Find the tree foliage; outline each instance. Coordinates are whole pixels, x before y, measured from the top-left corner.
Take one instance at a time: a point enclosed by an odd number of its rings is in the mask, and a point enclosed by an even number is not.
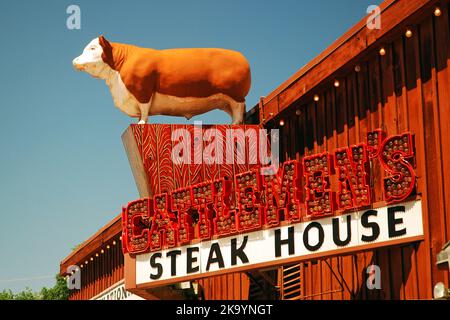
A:
[[[0,300],[39,300],[39,294],[35,292],[34,292],[29,288],[27,287],[26,289],[20,292],[16,293],[14,293],[10,290],[3,290],[3,292],[0,292]]]
[[[61,277],[60,275],[56,275],[56,284],[51,288],[43,287],[40,292],[35,292],[28,288],[18,293],[14,293],[10,290],[3,290],[0,294],[0,300],[67,300],[69,296],[69,290],[65,278]]]
[[[56,283],[53,288],[45,288],[47,287],[42,288],[40,295],[42,300],[67,300],[69,296],[69,292],[70,292],[68,288],[66,279],[60,276],[60,275],[56,275]]]

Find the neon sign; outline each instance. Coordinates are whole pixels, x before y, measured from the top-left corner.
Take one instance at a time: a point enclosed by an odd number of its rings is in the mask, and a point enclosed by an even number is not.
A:
[[[386,173],[381,187],[387,204],[404,201],[414,193],[416,182],[414,170],[414,146],[413,135],[409,133],[387,137],[380,129],[367,134],[367,142],[348,147],[336,149],[333,153],[324,153],[304,157],[301,162],[296,160],[285,162],[276,173],[272,168],[257,168],[247,172],[237,174],[233,177],[224,177],[214,181],[207,181],[184,188],[158,194],[151,198],[140,199],[129,203],[122,211],[123,234],[122,239],[124,252],[133,254],[152,252],[235,234],[276,227],[282,224],[291,224],[321,218],[368,207],[372,204],[370,181],[370,166],[380,165]],[[336,174],[337,186],[331,184]],[[234,178],[234,190],[232,182],[230,178]]]

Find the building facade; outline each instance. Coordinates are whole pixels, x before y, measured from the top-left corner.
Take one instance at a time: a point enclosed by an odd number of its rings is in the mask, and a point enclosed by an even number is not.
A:
[[[304,157],[329,152],[365,141],[368,134],[378,129],[389,137],[410,132],[414,140],[414,157],[411,161],[417,178],[415,189],[407,201],[422,201],[423,236],[420,240],[349,253],[326,256],[261,270],[253,270],[206,277],[193,280],[190,285],[172,285],[150,290],[135,291],[147,299],[284,299],[288,300],[309,299],[341,300],[358,299],[432,299],[434,285],[442,283],[449,288],[449,267],[442,255],[449,240],[450,224],[450,198],[447,194],[450,187],[450,95],[450,22],[448,1],[413,0],[387,0],[381,4],[381,29],[368,28],[366,18],[359,22],[321,54],[261,100],[259,104],[246,113],[246,123],[280,130],[281,161],[297,160],[301,162]],[[122,223],[119,215],[61,262],[61,274],[66,276],[69,265],[81,266],[81,289],[72,292],[70,299],[90,299],[102,297],[136,275],[125,271],[125,265],[131,256],[122,252]],[[387,199],[382,185],[386,175],[378,166],[370,165],[370,189],[373,207],[381,206]],[[381,289],[370,289],[367,285],[368,269],[372,264],[380,267]],[[332,176],[332,192],[338,192],[338,177]]]

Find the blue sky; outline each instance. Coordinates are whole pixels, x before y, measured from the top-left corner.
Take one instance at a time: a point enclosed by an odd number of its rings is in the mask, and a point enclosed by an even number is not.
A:
[[[254,0],[114,1],[36,1],[10,0],[0,2],[0,38],[2,42],[0,53],[0,227],[0,290],[7,288],[19,291],[27,286],[35,290],[54,284],[53,276],[59,271],[59,261],[71,252],[71,248],[85,240],[119,213],[122,205],[139,197],[121,141],[121,134],[134,119],[129,118],[114,107],[109,90],[105,83],[73,69],[71,62],[94,37],[103,34],[110,40],[159,49],[182,47],[220,47],[238,50],[246,56],[252,67],[252,87],[247,99],[248,109],[322,51],[365,15],[367,6],[381,2],[373,0],[258,1]],[[195,119],[210,123],[229,123],[229,116],[221,112],[212,112],[188,121],[181,118],[151,117],[150,123],[192,123]],[[75,3],[81,7],[81,30],[67,30],[66,25],[66,7]]]

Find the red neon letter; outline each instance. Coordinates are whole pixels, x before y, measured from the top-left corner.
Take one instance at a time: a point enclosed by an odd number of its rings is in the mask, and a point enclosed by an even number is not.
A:
[[[377,129],[375,130],[367,133],[367,147],[368,155],[369,159],[373,159],[378,157],[380,150],[380,148],[385,138],[386,134],[386,132],[381,129]]]
[[[172,208],[174,214],[176,212],[178,218],[177,239],[180,245],[187,244],[194,238],[194,234],[192,221],[190,211],[192,204],[192,200],[191,187],[184,188],[175,190],[171,193]]]
[[[262,227],[262,213],[263,207],[261,204],[260,197],[261,183],[260,181],[259,168],[245,173],[237,174],[235,178],[239,205],[239,210],[237,219],[238,221],[238,230],[241,231],[254,230]]]
[[[330,188],[330,183],[329,178],[333,167],[330,154],[326,153],[309,156],[303,158],[303,171],[306,182],[305,190],[306,194],[306,199],[307,215],[312,217],[325,215],[332,213],[334,209],[333,202],[333,194]]]
[[[201,183],[193,186],[193,198],[194,204],[193,209],[198,212],[198,220],[197,227],[199,238],[202,240],[206,239],[210,239],[213,233],[212,223],[212,219],[213,213],[211,209],[213,198],[212,190],[211,185],[211,181],[206,183]]]
[[[265,223],[271,227],[279,225],[280,219],[280,214],[282,212],[283,220],[288,221],[291,223],[300,221],[301,215],[302,198],[301,175],[301,167],[298,161],[294,160],[292,161],[284,162],[282,169],[275,173],[272,167],[262,168],[263,176],[265,207]]]
[[[413,148],[413,137],[411,133],[407,133],[391,137],[385,140],[382,145],[382,152],[379,159],[381,163],[388,175],[388,177],[384,178],[384,186],[385,198],[388,203],[402,201],[411,195],[415,187],[415,175],[412,163],[414,155]]]
[[[152,201],[148,198],[144,198],[129,203],[126,208],[123,209],[122,214],[122,242],[123,252],[132,254],[141,253],[147,251],[150,245],[149,236],[150,231],[148,227],[150,219],[150,209],[152,205]]]
[[[150,231],[151,235],[150,250],[153,251],[157,251],[166,248],[174,247],[177,245],[176,236],[177,228],[176,219],[174,215],[170,213],[169,202],[167,193],[163,193],[154,196],[154,212],[153,219]]]
[[[214,209],[216,213],[216,217],[214,219],[214,234],[222,236],[232,234],[237,232],[236,223],[236,213],[234,207],[234,194],[232,191],[232,185],[231,181],[225,178],[217,180],[213,182]]]
[[[366,145],[362,143],[348,148],[343,148],[335,150],[335,161],[338,171],[339,184],[338,203],[339,209],[345,210],[370,205],[370,188],[367,180],[368,172],[368,162]]]

